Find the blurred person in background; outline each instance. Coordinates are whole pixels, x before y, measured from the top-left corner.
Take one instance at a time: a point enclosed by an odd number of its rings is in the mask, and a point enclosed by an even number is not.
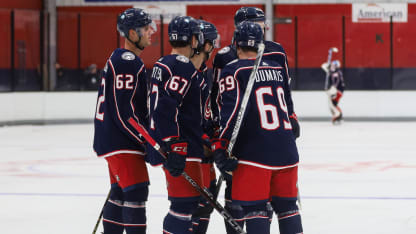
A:
[[[328,75],[328,89],[326,90],[329,100],[329,108],[332,115],[332,123],[335,125],[340,125],[343,119],[342,109],[338,105],[341,98],[345,89],[345,85],[343,77],[343,74],[341,70],[341,65],[339,60],[330,61],[330,65],[326,62],[321,65],[321,67]]]
[[[100,73],[98,69],[96,64],[90,64],[92,65],[88,66],[84,72],[83,77],[84,78],[82,84],[83,90],[97,90],[100,85],[99,86],[100,77]]]

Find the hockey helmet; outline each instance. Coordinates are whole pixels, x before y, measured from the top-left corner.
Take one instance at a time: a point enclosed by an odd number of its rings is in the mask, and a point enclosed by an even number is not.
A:
[[[335,71],[341,67],[340,61],[338,60],[333,60],[330,65],[330,71]]]
[[[235,26],[236,26],[242,22],[247,20],[248,21],[257,22],[261,21],[265,21],[265,16],[264,12],[260,8],[252,7],[241,7],[240,9],[236,11],[234,18],[234,20]]]
[[[169,41],[181,41],[190,43],[194,34],[197,37],[198,41],[198,46],[203,45],[204,41],[204,37],[201,29],[201,25],[193,18],[189,16],[178,16],[174,18],[173,18],[169,24],[168,29]]]
[[[156,25],[151,19],[148,13],[146,13],[143,9],[137,8],[132,8],[125,10],[123,13],[118,16],[117,23],[117,29],[121,36],[128,38],[129,34],[129,30],[132,29],[136,31],[139,36],[139,37],[143,36],[141,32],[140,33],[140,28],[150,25],[155,33],[157,29]]]
[[[205,42],[207,41],[211,43],[214,47],[215,48],[220,48],[220,36],[214,24],[211,23],[203,20],[199,20],[200,24],[201,24],[201,28],[204,38]]]
[[[261,27],[257,24],[253,22],[248,21],[244,21],[238,25],[235,30],[233,39],[235,44],[238,46],[243,47],[252,47],[257,49],[259,44],[263,42],[263,31]]]

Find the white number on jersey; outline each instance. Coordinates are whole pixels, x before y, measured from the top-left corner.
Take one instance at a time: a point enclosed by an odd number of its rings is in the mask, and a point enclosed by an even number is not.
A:
[[[176,92],[176,90],[179,94],[183,95],[184,92],[186,87],[187,87],[188,81],[184,78],[178,76],[174,76],[170,79],[168,87],[172,90]],[[183,84],[180,84],[181,83]]]
[[[155,101],[153,109],[153,111],[157,109],[156,108],[158,103],[158,86],[155,84],[153,84],[150,95],[156,94],[155,95]],[[154,130],[155,128],[153,118],[151,118],[150,123],[150,128]],[[148,106],[150,107],[150,98],[148,98],[149,102]]]
[[[269,85],[268,87],[262,87],[256,90],[255,92],[260,119],[261,125],[263,129],[270,130],[275,130],[280,127],[280,125],[277,106],[270,104],[264,104],[264,95],[274,96],[272,89]],[[281,110],[285,113],[289,120],[287,107],[284,96],[284,91],[282,87],[278,87],[276,91],[279,105]],[[283,119],[284,128],[287,130],[292,128],[291,123]],[[268,114],[270,114],[271,119],[269,119]]]
[[[96,109],[96,116],[95,116],[97,120],[103,121],[104,119],[104,112],[100,112],[100,108],[102,103],[104,103],[105,99],[105,78],[103,77],[101,81],[101,86],[103,86],[103,94],[98,97]]]
[[[118,74],[116,77],[115,84],[116,82],[116,89],[133,89],[133,84],[134,76],[130,74]]]
[[[219,81],[219,90],[221,95],[224,91],[229,91],[234,89],[235,87],[234,79],[233,76],[228,76]]]

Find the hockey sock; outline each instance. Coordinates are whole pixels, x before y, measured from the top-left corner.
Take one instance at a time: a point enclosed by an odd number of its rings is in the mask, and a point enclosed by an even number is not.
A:
[[[208,202],[203,199],[199,204],[197,209],[192,218],[193,226],[193,233],[196,234],[205,234],[207,231],[208,225],[210,220],[210,216],[213,211],[213,207]],[[208,188],[212,195],[213,193],[214,195],[216,188],[216,180],[212,180],[210,184],[210,187]]]
[[[225,207],[224,207],[231,215],[239,225],[243,228],[244,226],[244,221],[243,216],[244,218],[244,213],[243,208],[239,205],[232,204],[231,200],[232,186],[232,181],[226,180],[225,195],[224,193],[225,199]],[[232,226],[227,223],[229,222],[224,221],[226,229],[226,233],[229,234],[235,234],[237,233]]]
[[[273,208],[270,202],[267,202],[267,215],[269,219],[270,224],[271,223],[273,218],[273,214],[274,214]]]
[[[210,218],[208,217],[200,217],[197,223],[194,223],[193,228],[193,233],[196,234],[205,234],[207,231],[208,226]]]
[[[124,197],[125,199],[122,214],[123,212],[123,220],[125,228],[127,234],[146,234],[146,206],[145,204],[147,200],[148,194],[148,188],[146,185],[145,187],[129,189],[126,191],[124,191]]]
[[[232,204],[231,201],[226,201],[225,203],[225,207],[224,207],[231,215],[239,225],[243,228],[244,226],[244,213],[243,208],[239,205]],[[226,233],[229,234],[237,234],[237,233],[233,227],[225,221]]]
[[[113,184],[110,192],[110,196],[104,207],[103,212],[103,220],[104,234],[122,234],[124,229],[122,217],[123,197],[122,190],[117,184]]]
[[[273,208],[278,215],[279,229],[281,234],[294,234],[303,233],[303,230],[301,221],[301,217],[295,199],[291,200],[287,199],[277,199],[273,198],[272,203]]]
[[[163,233],[183,234],[192,233],[192,215],[196,210],[198,205],[198,201],[188,202],[183,202],[171,201],[170,209],[167,215],[165,216],[163,226]]]
[[[267,203],[260,203],[262,204],[258,204],[249,206],[243,206],[244,214],[244,218],[246,225],[246,230],[248,234],[270,234],[270,223],[267,210]]]
[[[200,202],[196,211],[193,215],[192,217],[193,229],[193,233],[196,234],[205,234],[207,230],[210,218],[210,215],[212,211],[212,206],[206,202]]]

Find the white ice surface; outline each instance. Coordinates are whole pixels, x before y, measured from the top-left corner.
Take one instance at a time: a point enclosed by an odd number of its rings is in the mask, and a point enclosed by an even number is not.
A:
[[[346,122],[340,126],[334,126],[325,122],[301,122],[302,131],[301,138],[297,141],[301,160],[299,184],[301,195],[303,225],[305,234],[348,234],[352,233],[375,234],[416,234],[416,122]],[[91,233],[100,212],[109,188],[106,161],[96,158],[92,149],[93,125],[89,124],[74,125],[20,126],[0,127],[0,233],[13,234],[72,234]],[[161,233],[162,220],[167,211],[168,205],[163,174],[160,168],[150,168],[151,187],[148,208],[148,234]],[[214,212],[207,233],[214,234],[226,233],[220,216]],[[276,217],[273,218],[272,233],[278,233]]]

